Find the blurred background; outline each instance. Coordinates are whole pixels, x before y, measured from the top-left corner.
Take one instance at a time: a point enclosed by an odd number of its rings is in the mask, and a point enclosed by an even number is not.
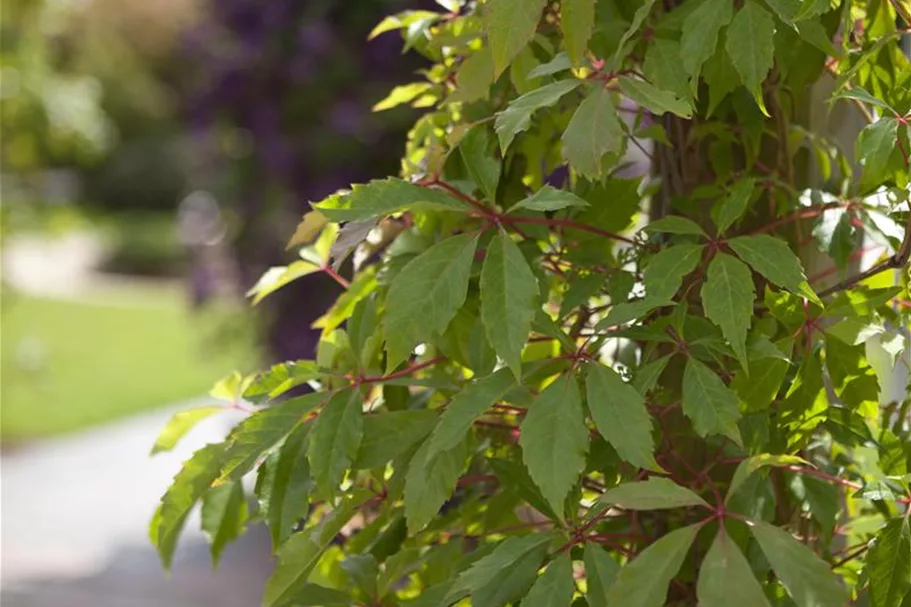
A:
[[[234,419],[228,413],[200,425],[176,452],[148,458],[149,447],[170,414],[200,402],[213,382],[231,370],[249,371],[272,361],[311,357],[316,338],[309,325],[337,294],[333,283],[318,275],[295,282],[251,310],[243,295],[267,267],[288,262],[285,245],[307,204],[353,182],[394,173],[416,110],[400,108],[375,116],[370,107],[422,65],[416,56],[400,57],[401,41],[394,33],[367,43],[367,34],[382,17],[405,8],[440,8],[433,1],[385,0],[269,0],[0,0],[0,214],[2,367],[0,371],[0,542],[0,590],[4,606],[126,606],[257,605],[270,566],[268,540],[253,533],[228,549],[218,572],[212,571],[204,538],[190,533],[180,549],[172,576],[166,579],[146,538],[146,522],[181,461],[206,440],[219,440]]]

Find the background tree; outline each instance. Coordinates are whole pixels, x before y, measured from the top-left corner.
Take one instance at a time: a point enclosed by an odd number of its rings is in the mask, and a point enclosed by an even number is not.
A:
[[[911,69],[897,42],[910,20],[898,1],[687,0],[683,2],[603,0],[489,0],[484,3],[443,2],[447,12],[410,11],[385,19],[373,33],[402,30],[406,44],[434,62],[421,81],[396,87],[381,107],[410,102],[430,108],[410,132],[400,177],[360,184],[315,203],[291,239],[302,259],[266,275],[253,292],[258,299],[302,275],[323,272],[346,289],[319,323],[323,331],[315,360],[287,362],[255,376],[227,378],[215,390],[229,402],[251,401],[258,406],[223,442],[200,449],[174,480],[151,524],[151,537],[167,567],[188,512],[199,500],[215,558],[249,518],[240,478],[256,469],[256,511],[271,531],[279,563],[264,592],[264,605],[543,605],[845,605],[902,606],[911,598],[909,390],[894,398],[884,390],[907,359]],[[815,84],[832,81],[831,104],[850,104],[868,119],[853,153],[840,149],[816,126]],[[626,148],[651,141],[654,176],[629,180],[616,174]],[[806,274],[797,253],[812,241],[837,263],[830,287]],[[862,231],[877,244],[880,257],[850,271]],[[176,417],[159,442],[166,449],[199,414]],[[317,392],[282,400],[288,389],[306,382]],[[354,274],[343,278],[338,265],[354,254]]]

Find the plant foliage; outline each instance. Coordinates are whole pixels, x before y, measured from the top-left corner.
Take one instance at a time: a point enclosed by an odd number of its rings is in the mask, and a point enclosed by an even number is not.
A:
[[[195,454],[163,498],[150,534],[167,566],[190,508],[199,501],[215,558],[248,520],[263,520],[270,528],[278,564],[264,591],[264,605],[475,605],[659,607],[663,605],[836,607],[850,604],[892,607],[911,605],[911,534],[908,523],[911,452],[908,377],[911,66],[897,43],[910,20],[901,0],[562,0],[448,0],[440,12],[413,10],[386,18],[373,33],[401,30],[406,45],[433,62],[419,81],[395,89],[376,109],[407,103],[428,108],[409,134],[400,177],[360,184],[315,203],[292,238],[309,272],[325,272],[347,289],[321,320],[322,338],[314,360],[288,362],[249,377],[230,376],[214,393],[253,412],[226,439]],[[831,111],[868,120],[850,150],[817,119]],[[167,450],[207,410],[174,418],[155,450]],[[262,298],[299,274],[267,273],[254,295]],[[624,159],[641,147],[650,169],[631,179]],[[255,469],[255,507],[247,508],[240,479]],[[339,276],[339,262],[354,254],[354,276]],[[305,384],[314,392],[289,398],[291,389]]]

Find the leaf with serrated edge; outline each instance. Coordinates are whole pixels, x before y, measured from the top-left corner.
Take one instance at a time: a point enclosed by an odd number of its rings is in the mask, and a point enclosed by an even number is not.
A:
[[[490,344],[518,378],[521,374],[521,354],[538,306],[539,293],[538,283],[517,245],[505,231],[500,230],[489,243],[480,278],[481,319],[485,327]]]
[[[209,539],[213,563],[217,565],[224,547],[229,543],[239,537],[244,530],[248,514],[247,505],[244,495],[243,487],[240,481],[233,481],[210,489],[203,497],[201,511],[201,527]]]
[[[646,231],[688,235],[705,236],[704,230],[695,222],[687,218],[673,215],[670,215],[651,222],[645,227]]]
[[[391,178],[383,180],[375,180],[365,184],[355,184],[349,193],[335,194],[318,203],[310,205],[333,222],[364,220],[389,214],[406,209],[425,208],[466,212],[471,209],[467,204],[440,190],[409,183],[398,179]]]
[[[737,422],[741,416],[736,395],[728,388],[717,374],[704,364],[691,357],[687,362],[684,372],[682,392],[682,406],[684,414],[692,421],[694,429],[701,436],[712,434],[720,434],[730,437],[736,444],[742,444]]]
[[[682,284],[684,277],[691,273],[696,267],[700,260],[703,249],[702,245],[683,243],[663,249],[650,260],[643,273],[643,280],[648,298],[653,300],[662,301],[672,299]]]
[[[581,84],[579,80],[566,79],[558,81],[533,90],[519,97],[513,101],[502,111],[497,114],[494,124],[495,130],[499,138],[501,153],[505,154],[511,143],[519,132],[523,132],[529,128],[532,113],[537,110],[555,104],[558,100]]]
[[[609,152],[619,152],[622,148],[623,129],[609,92],[601,86],[596,86],[581,103],[572,117],[562,138],[563,144],[563,156],[575,170],[588,177],[597,178],[602,174],[602,157]]]
[[[595,20],[595,0],[564,0],[561,4],[560,22],[564,37],[564,45],[573,65],[580,67],[592,33]]]
[[[674,531],[660,538],[643,551],[633,560],[621,568],[607,594],[607,605],[614,605],[626,607],[661,607],[665,604],[669,584],[679,570],[700,527],[699,525],[692,525]]]
[[[183,436],[187,434],[195,425],[212,415],[227,410],[222,406],[207,406],[194,408],[178,412],[171,417],[160,433],[153,446],[150,455],[172,450]]]
[[[523,536],[512,536],[499,543],[490,554],[474,562],[471,567],[460,573],[454,585],[449,592],[442,604],[448,605],[465,596],[481,589],[493,582],[509,567],[527,555],[545,547],[553,538],[552,533],[533,533]]]
[[[404,497],[405,514],[408,529],[411,534],[417,533],[432,521],[445,501],[450,497],[470,455],[470,434],[453,448],[439,453],[431,461],[427,458],[430,441],[425,441],[416,452],[409,464],[405,480]]]
[[[739,607],[770,607],[768,600],[764,597],[762,587],[754,575],[749,563],[734,541],[727,535],[722,526],[701,565],[697,584],[697,595],[700,607],[728,607],[732,605]]]
[[[601,364],[590,365],[586,378],[587,402],[598,430],[614,448],[622,459],[638,467],[657,471],[661,470],[654,458],[654,442],[652,436],[652,422],[645,405],[644,398],[629,384],[623,381],[618,374],[611,369]]]
[[[489,141],[487,125],[483,124],[471,128],[459,142],[459,151],[470,176],[489,200],[494,201],[496,197],[496,191],[500,176],[500,161],[489,153]]]
[[[494,77],[498,77],[515,57],[533,38],[547,0],[501,0],[485,5],[486,11],[484,23],[493,57]]]
[[[703,499],[692,491],[675,483],[669,479],[660,477],[654,477],[644,481],[625,483],[613,488],[609,489],[599,497],[600,501],[631,510],[655,510],[708,505]]]
[[[734,224],[744,213],[750,200],[754,188],[755,180],[750,178],[740,180],[735,183],[727,197],[723,200],[718,210],[715,222],[719,234],[724,234],[730,226]]]
[[[726,502],[730,500],[739,487],[755,472],[763,467],[770,466],[782,466],[794,464],[809,464],[799,456],[787,455],[760,454],[746,459],[741,462],[736,469],[729,486],[726,498]]]
[[[565,607],[571,603],[575,588],[572,563],[567,553],[560,555],[551,562],[544,573],[538,577],[534,585],[522,602],[523,607]]]
[[[828,564],[823,561],[808,547],[801,543],[784,530],[761,521],[754,521],[750,526],[752,532],[776,575],[798,607],[825,607],[845,605],[848,597],[839,579],[831,570]]]
[[[524,462],[531,476],[557,514],[564,511],[564,498],[577,481],[585,466],[585,459],[589,446],[589,434],[584,422],[580,393],[575,378],[568,377],[558,379],[547,387],[534,402],[520,427],[520,444],[522,448]]]
[[[619,564],[614,560],[606,550],[593,543],[586,543],[584,550],[584,560],[587,590],[586,595],[590,607],[608,607],[607,598],[607,592],[612,585],[620,568]]]
[[[669,112],[685,118],[691,115],[692,109],[689,103],[677,97],[675,93],[660,89],[646,81],[625,76],[620,76],[619,81],[620,89],[627,97],[637,104],[647,109],[655,115],[659,116]]]
[[[681,38],[680,51],[685,72],[690,75],[694,82],[697,81],[703,64],[714,54],[720,30],[731,21],[733,14],[732,8],[733,4],[730,0],[708,0],[700,4],[698,8],[689,14],[683,24],[683,33]]]
[[[590,206],[588,202],[569,191],[558,189],[548,185],[544,185],[541,189],[536,192],[532,195],[520,201],[510,208],[509,211],[524,209],[535,211],[554,211],[563,209],[569,207],[586,207]]]
[[[388,354],[387,368],[393,368],[408,358],[415,346],[420,342],[431,338],[434,333],[442,333],[465,301],[471,267],[478,236],[470,234],[462,234],[441,241],[408,263],[393,280],[387,295],[384,328]]]
[[[804,270],[798,258],[784,241],[766,234],[743,236],[730,239],[726,242],[736,254],[769,281],[798,295],[807,295],[812,292],[808,284]]]
[[[726,49],[734,67],[741,76],[743,84],[751,93],[764,114],[768,115],[763,101],[761,86],[764,79],[773,66],[774,58],[774,50],[773,39],[775,31],[775,22],[771,15],[755,0],[746,0],[743,6],[734,17],[727,32]]]
[[[908,516],[891,519],[878,533],[866,559],[864,569],[869,578],[871,603],[877,607],[900,607],[904,599],[911,591],[911,529]]]
[[[306,517],[309,511],[309,494],[314,486],[306,452],[310,423],[299,427],[289,436],[279,450],[270,454],[260,469],[255,488],[255,492],[259,501],[259,512],[269,528],[274,550],[290,535],[299,520]]]
[[[336,393],[323,408],[313,427],[308,452],[308,457],[314,478],[319,488],[326,493],[331,493],[338,485],[346,470],[357,455],[363,433],[363,407],[360,394],[357,390],[349,390]]]
[[[702,304],[707,318],[720,328],[724,336],[729,342],[743,368],[748,369],[748,359],[746,349],[746,339],[752,320],[754,303],[756,298],[751,271],[743,262],[729,255],[722,253],[715,256],[708,266],[707,277],[701,289]]]

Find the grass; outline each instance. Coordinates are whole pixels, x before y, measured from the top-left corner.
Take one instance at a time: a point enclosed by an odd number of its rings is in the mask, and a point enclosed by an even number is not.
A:
[[[0,320],[2,331],[2,357],[0,381],[0,439],[6,444],[70,431],[204,394],[215,380],[234,369],[249,371],[256,365],[249,335],[226,342],[215,335],[226,319],[223,313],[190,312],[178,290],[159,288],[132,292],[129,296],[95,302],[52,300],[4,292]]]

